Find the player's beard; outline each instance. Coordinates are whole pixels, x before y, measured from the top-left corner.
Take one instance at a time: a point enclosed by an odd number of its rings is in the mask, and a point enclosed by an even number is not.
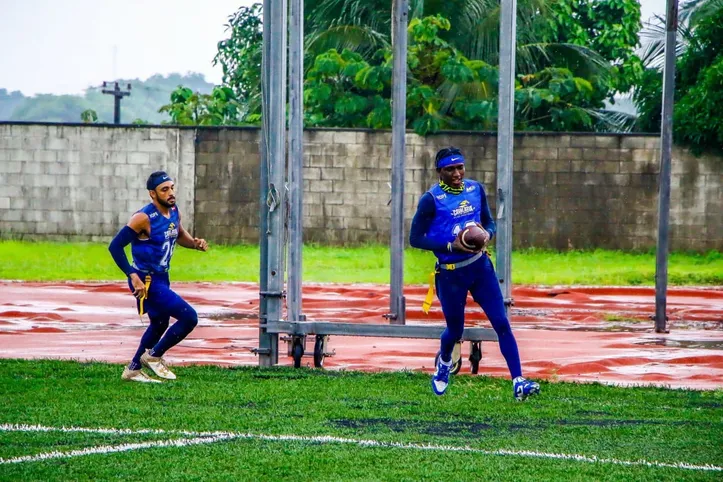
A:
[[[169,198],[169,200],[167,201],[159,198],[157,199],[159,203],[160,204],[167,208],[171,208],[175,206],[175,198]]]

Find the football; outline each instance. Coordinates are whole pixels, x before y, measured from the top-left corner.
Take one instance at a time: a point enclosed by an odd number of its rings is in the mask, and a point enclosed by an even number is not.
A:
[[[458,236],[462,245],[468,249],[475,250],[480,250],[484,248],[489,238],[489,234],[482,228],[477,225],[470,225],[461,230]]]

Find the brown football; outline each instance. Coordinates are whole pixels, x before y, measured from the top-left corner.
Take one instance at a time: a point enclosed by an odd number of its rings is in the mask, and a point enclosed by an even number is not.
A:
[[[476,250],[480,250],[484,248],[488,239],[487,238],[487,232],[483,229],[476,225],[470,225],[465,228],[458,234],[461,244],[468,249]]]

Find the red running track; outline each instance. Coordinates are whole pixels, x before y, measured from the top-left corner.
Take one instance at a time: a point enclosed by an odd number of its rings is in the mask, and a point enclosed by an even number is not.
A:
[[[512,326],[520,348],[524,374],[529,378],[634,385],[657,385],[703,389],[723,388],[723,289],[671,288],[668,300],[670,334],[656,334],[653,329],[654,288],[592,287],[541,288],[520,286],[513,290]],[[125,364],[132,355],[148,321],[135,315],[135,302],[123,283],[31,283],[0,281],[0,357],[95,360]],[[251,283],[174,283],[174,288],[194,306],[199,314],[199,324],[189,337],[165,356],[171,364],[255,365],[259,362],[251,350],[258,345],[258,285]],[[326,369],[381,370],[423,370],[431,373],[439,341],[429,340],[332,336],[327,347],[336,353],[325,361]],[[304,286],[304,312],[310,320],[368,323],[382,323],[389,306],[388,287],[376,285],[311,285]],[[408,324],[444,323],[437,301],[428,317],[420,309],[427,287],[406,286]],[[496,342],[484,342],[479,373],[505,377],[509,374]],[[480,308],[469,299],[467,326],[490,326]],[[292,365],[285,342],[280,344],[280,365]],[[464,344],[462,374],[469,373],[468,344]],[[313,337],[308,338],[307,354],[313,352]],[[312,358],[303,358],[304,364],[313,364]]]

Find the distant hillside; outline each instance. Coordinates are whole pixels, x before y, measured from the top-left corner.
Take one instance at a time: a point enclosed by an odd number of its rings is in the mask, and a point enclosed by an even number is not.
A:
[[[98,122],[113,123],[114,99],[112,95],[102,94],[102,87],[88,87],[83,96],[42,94],[31,97],[27,97],[17,91],[9,93],[6,89],[0,89],[0,120],[52,122],[81,122],[80,113],[87,109],[94,109],[98,115]],[[131,96],[123,98],[121,105],[121,122],[130,123],[137,119],[156,124],[169,120],[167,114],[157,113],[160,107],[169,103],[171,93],[177,86],[182,85],[203,93],[210,93],[214,85],[206,81],[202,74],[190,73],[186,75],[172,74],[165,77],[159,74],[142,81],[138,79],[116,79],[123,88],[129,83],[131,84]]]

